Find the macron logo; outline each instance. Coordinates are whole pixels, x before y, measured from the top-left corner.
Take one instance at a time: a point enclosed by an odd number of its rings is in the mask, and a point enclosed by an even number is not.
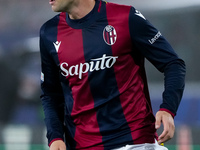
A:
[[[142,15],[140,11],[136,10],[135,16],[136,15],[144,19],[145,20],[147,19]]]
[[[58,53],[59,48],[61,44],[61,40],[60,42],[56,41],[55,43],[53,42],[55,48]]]

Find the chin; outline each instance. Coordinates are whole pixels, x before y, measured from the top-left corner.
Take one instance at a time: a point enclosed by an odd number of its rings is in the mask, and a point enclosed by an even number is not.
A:
[[[60,12],[59,8],[54,6],[50,7],[52,8],[52,11],[56,12]]]
[[[57,12],[63,12],[61,10],[54,8],[52,8],[52,11]]]

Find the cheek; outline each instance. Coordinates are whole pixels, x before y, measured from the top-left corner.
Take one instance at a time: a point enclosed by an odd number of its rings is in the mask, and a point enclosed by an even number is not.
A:
[[[55,12],[62,12],[63,10],[63,4],[59,2],[56,2],[58,3],[54,3],[56,4],[52,6],[52,10]]]

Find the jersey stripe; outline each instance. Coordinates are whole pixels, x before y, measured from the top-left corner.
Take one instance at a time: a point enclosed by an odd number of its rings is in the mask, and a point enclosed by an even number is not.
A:
[[[72,87],[71,91],[73,99],[77,100],[73,102],[73,106],[70,116],[73,118],[73,122],[76,126],[74,136],[75,141],[79,141],[76,144],[76,149],[79,149],[85,147],[89,147],[87,148],[88,150],[91,145],[95,145],[102,142],[102,140],[101,136],[99,132],[99,129],[96,117],[96,113],[94,107],[94,101],[92,95],[90,91],[90,87],[87,78],[88,80],[88,73],[86,73],[82,75],[82,79],[79,79],[79,76],[67,77],[68,78],[70,87]],[[63,62],[67,60],[71,61],[67,62],[69,66],[77,65],[78,63],[82,63],[83,65],[86,61],[85,60],[84,54],[83,43],[82,30],[77,30],[70,27],[66,28],[67,25],[65,20],[66,16],[63,16],[62,19],[64,19],[59,25],[60,31],[62,31],[63,32],[58,34],[58,42],[60,38],[60,40],[64,40],[61,45],[60,48],[61,51],[58,51],[60,62]],[[79,85],[80,81],[83,85],[81,89],[80,90]],[[66,34],[71,34],[71,36],[66,36]],[[74,42],[73,46],[70,44]],[[65,15],[65,12],[61,14]],[[66,102],[66,104],[70,104],[68,103]],[[67,91],[64,92],[68,93]],[[90,104],[89,106],[87,105]]]
[[[148,118],[152,116],[150,111],[146,113],[148,107],[149,107],[145,96],[143,92],[145,87],[143,81],[141,77],[144,72],[141,73],[141,68],[140,64],[136,64],[135,60],[137,60],[137,57],[134,61],[133,56],[132,57],[133,52],[131,52],[132,48],[131,39],[129,29],[129,14],[131,7],[119,7],[118,8],[116,4],[112,9],[107,8],[107,17],[109,18],[108,23],[116,29],[117,33],[117,39],[116,43],[112,47],[113,55],[119,55],[121,56],[116,64],[114,68],[115,69],[116,79],[118,84],[119,92],[124,94],[120,94],[120,100],[124,115],[131,131],[131,136],[134,144],[138,144],[148,142],[153,143],[154,135],[150,134],[146,137],[140,138],[142,134],[143,135],[148,134],[149,128],[143,129],[147,131],[143,133],[137,129],[143,128],[144,115]],[[122,25],[111,20],[119,20],[114,17],[120,17]],[[150,122],[149,126],[153,125]],[[124,64],[122,68],[121,64]],[[143,60],[139,58],[138,60]],[[125,78],[128,76],[130,78]],[[124,92],[125,88],[127,90]],[[133,118],[138,118],[137,120]],[[119,50],[123,49],[123,51]]]
[[[72,94],[72,89],[71,91],[69,80],[67,79],[63,76],[61,76],[61,84],[63,88],[63,92],[65,99],[65,104],[67,104],[65,107],[65,125],[66,123],[65,132],[65,136],[68,143],[70,143],[70,147],[67,145],[68,148],[74,147],[76,147],[76,143],[74,139],[73,139],[75,135],[76,128],[72,118],[71,117],[72,109],[74,104],[74,100]],[[57,53],[58,53],[59,62],[61,63],[63,60],[64,55],[68,55],[67,53],[67,49],[66,44],[67,46],[68,39],[66,39],[66,41],[63,41],[65,34],[62,33],[64,32],[68,32],[65,30],[63,30],[66,25],[65,21],[66,15],[65,13],[61,13],[59,19],[59,23],[57,27],[58,32],[57,35],[57,41],[60,42],[61,42],[59,49]],[[61,51],[64,49],[66,51]]]
[[[107,12],[108,24],[114,27],[117,33],[117,40],[115,44],[113,45],[112,46],[112,51],[113,55],[119,55],[119,53],[123,53],[118,51],[122,48],[124,53],[126,53],[131,50],[130,49],[131,45],[130,44],[128,30],[128,16],[123,16],[119,14],[116,14],[116,12],[121,12],[121,10],[117,10],[119,9],[117,7],[115,11],[112,7],[112,9],[108,8],[113,4],[107,4]],[[131,56],[127,55],[126,54],[124,58],[122,54],[121,56],[116,63],[116,64],[114,67],[114,69],[116,76],[117,85],[120,93],[122,93],[126,87],[124,87],[124,85],[119,84],[121,83],[125,84],[119,80],[127,79],[123,77],[125,72],[133,70],[130,68],[132,67],[131,64],[133,64],[134,64],[133,59],[130,59]],[[120,96],[119,98],[123,113],[124,116],[127,123],[129,120],[129,118],[127,118],[127,112],[129,112],[124,110],[128,110],[131,111],[128,109],[129,105],[127,98],[129,96],[125,97]],[[127,22],[121,21],[124,24],[122,25],[116,23],[111,20],[117,20],[113,18],[116,17],[120,17],[120,19],[122,19],[126,21]],[[127,137],[131,143],[129,144],[133,144],[132,136],[130,133],[131,133],[131,129],[129,129],[130,131],[128,135],[127,136]],[[131,65],[126,65],[126,66],[129,66],[129,68],[121,68],[116,67],[119,66],[124,63],[125,63],[129,64]],[[125,41],[126,44],[123,44],[125,39],[126,43]],[[124,28],[124,30],[121,30],[121,28]],[[129,11],[127,8],[126,9],[126,11]],[[119,32],[119,31],[124,31],[120,33]],[[121,13],[121,14],[125,14],[124,13]],[[125,13],[126,14],[128,14],[129,13]],[[131,74],[131,72],[128,73]],[[122,101],[125,100],[127,101]],[[128,127],[128,122],[127,125]],[[128,141],[127,138],[126,140]]]

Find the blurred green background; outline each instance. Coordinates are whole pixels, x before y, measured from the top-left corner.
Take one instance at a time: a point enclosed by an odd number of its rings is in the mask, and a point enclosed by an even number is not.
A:
[[[43,120],[43,113],[40,100],[40,67],[39,40],[38,36],[41,25],[57,13],[52,12],[47,1],[36,0],[32,1],[22,0],[15,1],[11,0],[1,1],[0,10],[0,150],[48,150],[47,141],[45,137],[46,132]],[[176,130],[174,138],[164,145],[171,150],[200,150],[200,70],[199,66],[200,50],[200,0],[178,0],[174,1],[170,0],[122,0],[107,0],[109,1],[124,4],[132,5],[140,11],[156,28],[160,30],[173,47],[180,57],[184,59],[187,67],[186,86],[184,95],[175,119]],[[146,66],[150,92],[154,113],[158,110],[162,99],[163,83],[163,75],[156,70],[147,60]],[[161,128],[158,132],[159,134],[162,130]]]

